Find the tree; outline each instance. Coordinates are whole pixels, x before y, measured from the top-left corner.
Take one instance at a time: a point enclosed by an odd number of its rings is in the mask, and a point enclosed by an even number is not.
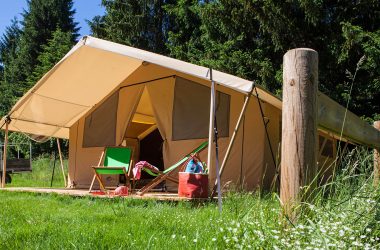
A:
[[[101,16],[97,16],[88,22],[94,36],[116,42],[163,54],[166,54],[167,50],[165,43],[167,39],[167,33],[170,23],[163,7],[170,1],[158,0],[103,0],[102,4],[106,9],[105,15]]]
[[[351,97],[350,109],[359,115],[372,116],[379,112],[378,97],[380,90],[378,82],[380,75],[377,69],[378,61],[378,34],[380,27],[380,2],[375,0],[357,1],[342,0],[338,2],[309,0],[281,1],[265,0],[261,1],[251,0],[236,0],[200,1],[182,0],[167,6],[167,11],[178,25],[169,32],[168,47],[172,56],[188,61],[208,66],[249,79],[256,80],[271,91],[281,94],[282,78],[282,56],[290,49],[298,47],[307,47],[315,49],[319,54],[319,89],[343,105],[347,104],[347,83],[346,70],[355,70],[357,62],[364,54],[367,58],[358,72],[355,82],[355,87]]]
[[[0,40],[0,96],[1,100],[0,105],[0,115],[1,117],[6,114],[7,111],[14,101],[13,92],[11,87],[9,83],[14,81],[12,72],[17,72],[14,64],[13,58],[15,58],[17,54],[17,49],[18,41],[22,32],[19,26],[18,20],[15,17],[11,22],[10,26],[6,28],[5,32]]]

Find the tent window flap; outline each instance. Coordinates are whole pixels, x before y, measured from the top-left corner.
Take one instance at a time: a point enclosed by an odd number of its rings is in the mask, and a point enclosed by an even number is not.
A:
[[[172,141],[179,140],[208,138],[210,104],[210,88],[208,87],[180,77],[176,77],[173,108],[172,133]],[[218,130],[218,135],[221,137],[229,137],[229,131],[230,101],[230,95],[217,91],[216,96],[216,110]]]
[[[115,146],[116,136],[116,130],[117,112],[118,102],[119,96],[117,92],[111,96],[103,103],[98,107],[89,115],[85,119],[84,131],[83,138],[83,147],[94,147]]]

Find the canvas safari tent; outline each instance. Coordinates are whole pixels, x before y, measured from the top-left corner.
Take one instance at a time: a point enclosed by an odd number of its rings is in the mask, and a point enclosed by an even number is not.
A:
[[[169,167],[207,139],[209,135],[210,105],[210,80],[209,69],[167,57],[130,47],[91,37],[83,37],[78,44],[19,100],[8,114],[10,119],[9,130],[36,135],[69,139],[69,159],[68,188],[88,188],[94,175],[91,166],[97,165],[104,146],[128,146],[134,149],[134,161],[145,160],[143,156],[150,155],[150,151],[161,152],[157,157],[163,157],[163,167]],[[268,189],[274,178],[276,169],[273,157],[277,155],[281,129],[281,101],[273,95],[258,86],[257,91],[262,106],[263,116],[260,111],[258,99],[255,95],[249,102],[224,172],[222,176],[222,184],[242,185],[246,190],[252,190],[260,186]],[[216,106],[219,140],[220,161],[222,160],[232,135],[246,97],[252,91],[253,82],[213,70],[213,79],[217,83]],[[209,179],[212,184],[216,177],[214,162],[209,167]],[[201,153],[201,160],[207,161],[207,149]],[[211,150],[213,160],[215,150]],[[143,142],[150,137],[150,142]],[[267,139],[265,125],[268,133]],[[272,154],[269,142],[272,146]]]

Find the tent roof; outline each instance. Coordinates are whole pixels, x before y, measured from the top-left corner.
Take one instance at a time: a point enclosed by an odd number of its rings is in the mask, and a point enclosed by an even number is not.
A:
[[[17,102],[8,114],[12,120],[9,126],[9,130],[33,134],[63,138],[69,138],[69,128],[84,115],[116,89],[124,80],[146,63],[150,63],[165,68],[169,69],[182,75],[194,77],[200,80],[209,80],[209,69],[201,66],[127,46],[88,36],[83,38],[47,73]],[[243,93],[249,93],[253,87],[252,82],[220,71],[213,70],[213,78],[216,83]],[[257,85],[259,98],[281,109],[281,100]],[[0,122],[3,124],[5,117]]]

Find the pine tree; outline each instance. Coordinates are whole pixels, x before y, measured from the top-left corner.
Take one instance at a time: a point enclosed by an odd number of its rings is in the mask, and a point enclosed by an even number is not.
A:
[[[39,64],[38,58],[45,46],[52,37],[54,32],[58,29],[65,33],[70,34],[70,41],[72,45],[77,38],[79,29],[74,21],[73,0],[29,0],[27,9],[23,14],[22,27],[18,29],[17,22],[14,22],[8,29],[2,40],[0,49],[3,67],[3,77],[0,98],[3,100],[1,110],[3,114],[9,111],[14,102],[26,92],[29,88],[36,83],[30,79],[36,80],[34,71]]]
[[[102,5],[106,8],[106,12],[104,16],[96,16],[89,23],[94,36],[116,42],[159,53],[166,54],[167,50],[165,43],[167,39],[167,33],[171,24],[164,10],[164,6],[171,1],[157,0],[103,0]]]

